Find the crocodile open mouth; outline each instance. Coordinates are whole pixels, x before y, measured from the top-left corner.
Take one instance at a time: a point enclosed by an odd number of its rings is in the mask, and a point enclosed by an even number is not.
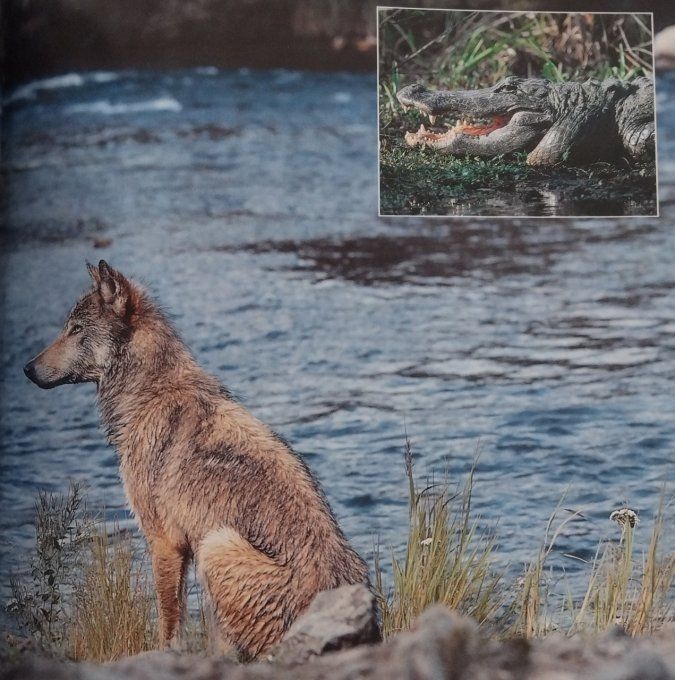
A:
[[[468,118],[458,119],[454,125],[445,124],[448,129],[443,132],[436,132],[429,130],[422,124],[417,132],[407,132],[405,136],[406,142],[411,145],[428,143],[432,144],[439,143],[452,138],[458,134],[462,134],[474,136],[481,136],[488,135],[494,131],[504,127],[509,123],[511,116],[507,115],[495,115],[483,118]],[[429,119],[432,125],[436,122],[436,116],[429,115]]]

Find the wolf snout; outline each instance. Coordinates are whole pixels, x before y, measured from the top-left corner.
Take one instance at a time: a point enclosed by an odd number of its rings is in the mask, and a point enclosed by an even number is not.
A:
[[[36,366],[35,360],[32,360],[24,366],[23,371],[27,378],[36,385],[42,389],[48,389],[57,385],[58,383],[47,380],[42,376],[40,375]]]
[[[23,371],[27,378],[33,382],[37,384],[37,378],[35,366],[33,361],[29,361],[23,368]]]

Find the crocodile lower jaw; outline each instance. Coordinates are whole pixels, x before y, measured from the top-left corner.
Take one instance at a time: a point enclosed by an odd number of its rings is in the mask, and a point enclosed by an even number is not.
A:
[[[436,147],[442,147],[447,145],[459,134],[464,134],[472,136],[481,136],[488,135],[494,131],[503,128],[509,123],[511,116],[494,116],[484,121],[476,122],[465,120],[458,120],[457,123],[446,131],[441,133],[426,130],[425,126],[422,124],[417,132],[407,132],[405,136],[405,141],[411,146],[422,144],[426,144]]]

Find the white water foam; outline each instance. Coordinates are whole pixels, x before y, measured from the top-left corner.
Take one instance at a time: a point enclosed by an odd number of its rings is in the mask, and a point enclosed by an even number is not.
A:
[[[100,71],[97,71],[85,74],[71,73],[50,78],[33,81],[19,87],[5,100],[6,105],[17,101],[34,99],[40,92],[57,90],[67,88],[74,88],[83,86],[86,82],[104,83],[111,82],[118,79],[119,75],[112,72]]]
[[[175,98],[168,96],[164,96],[154,99],[140,102],[118,103],[113,103],[108,100],[103,100],[73,105],[67,108],[67,113],[91,113],[103,115],[117,115],[129,113],[148,112],[179,112],[183,109],[181,105]]]
[[[85,81],[90,79],[94,82],[99,83],[105,83],[114,81],[119,79],[120,75],[118,73],[103,71],[98,71],[87,74]]]
[[[85,83],[84,78],[78,74],[73,73],[46,79],[33,81],[17,88],[7,99],[7,104],[19,100],[33,99],[39,91],[60,89],[70,87],[80,87]]]

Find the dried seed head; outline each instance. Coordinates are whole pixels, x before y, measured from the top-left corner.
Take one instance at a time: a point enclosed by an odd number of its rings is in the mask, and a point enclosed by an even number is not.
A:
[[[611,513],[609,517],[610,520],[615,522],[622,526],[628,525],[632,528],[636,526],[639,522],[639,520],[637,512],[629,508],[625,507],[616,510]]]

